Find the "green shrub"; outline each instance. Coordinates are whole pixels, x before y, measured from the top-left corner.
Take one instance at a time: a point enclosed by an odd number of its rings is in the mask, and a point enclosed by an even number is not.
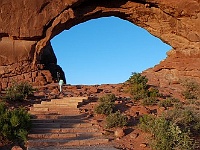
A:
[[[27,97],[28,96],[32,94],[33,94],[34,89],[33,88],[30,84],[26,82],[22,82],[18,83],[17,82],[13,82],[12,86],[6,89],[6,92],[5,99],[15,101],[21,101],[26,99]]]
[[[159,150],[171,150],[175,149],[188,150],[193,150],[195,147],[194,141],[191,137],[190,139],[190,132],[188,131],[182,131],[180,127],[171,121],[166,119],[165,117],[156,117],[158,118],[148,115],[144,115],[144,116],[140,118],[140,128],[147,132],[149,132],[153,135],[152,138],[150,145],[152,149]]]
[[[139,118],[139,122],[140,122],[139,126],[143,131],[148,132],[150,132],[154,129],[150,129],[154,126],[151,126],[154,124],[155,118],[154,116],[150,115],[143,115],[143,116]]]
[[[174,109],[182,109],[183,107],[183,103],[179,102],[178,103],[174,103]]]
[[[175,104],[172,103],[174,102],[172,98],[166,98],[168,99],[164,99],[160,101],[158,105],[161,107],[166,107],[164,108],[171,107]]]
[[[122,114],[118,111],[117,112],[109,114],[106,118],[106,126],[107,128],[118,127],[122,127],[126,125],[127,125],[128,121],[127,123],[128,120],[127,117]]]
[[[146,106],[155,105],[157,102],[157,98],[151,97],[147,97],[142,100],[142,105]]]
[[[106,95],[99,98],[98,101],[102,103],[111,103],[115,102],[116,98],[117,97],[113,94],[106,94]]]
[[[0,117],[5,113],[6,109],[5,104],[1,102],[0,105]]]
[[[132,73],[132,75],[127,81],[127,82],[129,85],[130,86],[129,89],[130,94],[132,95],[135,100],[139,100],[143,98],[147,97],[148,92],[147,89],[147,85],[148,79],[144,76],[143,76],[139,73]]]
[[[0,106],[0,137],[4,137],[3,138],[14,142],[15,141],[25,141],[29,130],[31,125],[30,120],[30,115],[22,108],[20,108],[12,110],[8,110],[5,106],[5,105],[1,103]]]
[[[155,117],[151,115],[145,115],[140,118],[140,125],[139,123],[140,128],[146,132],[150,132],[153,136],[152,137],[151,144],[152,149],[165,150],[181,149],[182,150],[192,150],[196,148],[195,141],[192,137],[196,136],[199,137],[200,135],[200,115],[196,110],[189,108],[178,107],[168,111],[164,115],[159,117]],[[177,102],[177,100],[170,100],[173,102]]]
[[[199,133],[200,136],[200,114],[195,111],[194,109],[188,108],[176,108],[178,109],[174,109],[169,111],[165,114],[165,118],[172,121],[172,122],[176,124],[184,131],[188,131],[188,130],[193,134]]]
[[[98,114],[103,114],[107,115],[111,114],[114,110],[115,104],[114,106],[114,102],[116,98],[114,94],[108,94],[102,97],[100,97],[98,101],[99,101],[99,106],[98,104],[96,108],[95,106],[95,112]]]
[[[96,107],[95,108],[95,112],[98,114],[103,114],[108,115],[112,113],[114,108],[114,103],[110,103],[105,102],[101,103]]]
[[[176,124],[172,124],[172,122],[167,121],[164,119],[158,119],[157,121],[156,119],[155,129],[156,127],[158,128],[154,130],[155,139],[153,140],[152,145],[153,149],[162,150],[171,150],[175,149],[186,150],[191,150],[195,149],[194,140],[193,141],[190,137],[190,133],[181,131],[181,129]]]
[[[160,96],[159,91],[159,90],[155,88],[151,88],[149,89],[148,90],[148,97],[152,97],[153,98],[154,97],[155,98]]]
[[[127,82],[128,86],[129,86],[128,90],[132,96],[134,100],[138,100],[145,99],[144,102],[144,103],[148,103],[147,105],[151,105],[151,101],[153,104],[156,100],[158,96],[159,97],[160,96],[159,91],[158,89],[154,88],[152,88],[152,87],[148,89],[148,88],[147,84],[148,80],[145,76],[143,76],[139,73],[132,73],[132,75]],[[145,105],[147,104],[143,104]]]
[[[182,93],[182,94],[185,98],[186,99],[198,99],[200,96],[200,88],[199,84],[195,81],[191,80],[184,80],[182,84],[185,89],[184,90]]]
[[[130,78],[129,78],[127,82],[133,85],[134,84],[138,84],[142,85],[143,89],[146,89],[147,88],[147,84],[148,80],[145,76],[143,76],[139,73],[134,72],[134,74],[133,72]]]

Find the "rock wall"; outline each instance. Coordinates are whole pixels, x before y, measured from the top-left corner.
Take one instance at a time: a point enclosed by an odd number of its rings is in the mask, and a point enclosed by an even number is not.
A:
[[[0,3],[0,81],[0,87],[4,88],[9,85],[12,80],[18,78],[34,82],[34,84],[46,84],[52,82],[55,78],[55,72],[59,69],[62,73],[62,69],[57,64],[56,58],[50,45],[50,40],[55,36],[64,30],[69,29],[75,25],[91,19],[108,16],[115,16],[129,21],[145,29],[152,34],[173,47],[167,59],[157,66],[144,72],[145,75],[152,77],[152,81],[157,80],[156,84],[160,86],[167,86],[181,78],[186,77],[194,77],[200,80],[199,66],[200,50],[200,0],[183,0],[179,1],[175,0],[97,0],[33,0],[1,0]]]

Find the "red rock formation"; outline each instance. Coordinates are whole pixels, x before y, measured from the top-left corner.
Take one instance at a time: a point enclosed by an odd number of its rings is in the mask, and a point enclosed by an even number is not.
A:
[[[198,64],[200,56],[200,0],[183,0],[179,1],[175,0],[133,0],[129,1],[125,0],[97,0],[93,1],[85,0],[30,0],[1,0],[0,3],[0,81],[0,87],[5,87],[14,79],[20,78],[18,79],[28,80],[37,84],[45,84],[52,81],[52,75],[55,74],[57,67],[51,72],[47,70],[52,65],[48,63],[53,61],[53,65],[57,66],[55,55],[52,50],[47,50],[47,57],[43,57],[46,49],[48,49],[50,45],[49,40],[64,30],[69,29],[75,25],[90,19],[106,16],[115,16],[129,21],[145,29],[155,36],[173,47],[169,57],[159,65],[152,69],[146,71],[145,74],[157,81],[156,83],[161,86],[166,86],[185,76],[200,79]]]

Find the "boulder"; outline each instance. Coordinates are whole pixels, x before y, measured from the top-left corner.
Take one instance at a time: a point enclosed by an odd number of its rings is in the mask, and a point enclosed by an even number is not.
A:
[[[116,128],[114,132],[115,137],[118,138],[122,138],[125,134],[123,129],[121,128]]]

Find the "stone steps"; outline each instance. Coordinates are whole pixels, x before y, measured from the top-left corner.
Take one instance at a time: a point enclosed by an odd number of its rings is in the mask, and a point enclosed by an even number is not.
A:
[[[109,142],[109,140],[104,138],[90,138],[86,139],[81,139],[75,140],[77,139],[68,140],[64,139],[60,140],[56,139],[45,139],[29,140],[27,144],[30,146],[28,147],[44,147],[48,149],[47,147],[52,147],[50,146],[58,147],[79,146],[89,146],[94,145],[105,144]]]
[[[87,114],[81,114],[75,115],[71,114],[70,116],[70,114],[64,115],[56,113],[58,114],[50,114],[46,113],[48,114],[40,114],[34,115],[32,114],[31,118],[34,119],[82,119],[87,117]]]
[[[51,111],[29,111],[30,114],[35,115],[76,115],[80,114],[80,111],[78,110],[74,110],[66,111],[68,110],[64,111],[53,111],[49,110]]]
[[[90,120],[82,119],[73,118],[69,119],[71,118],[67,118],[65,119],[31,119],[32,123],[70,123],[68,122],[73,123],[88,122],[90,122]]]
[[[90,127],[93,125],[90,123],[75,123],[77,124],[71,123],[32,123],[32,127],[35,128],[33,127],[42,128],[68,128],[72,127],[70,128],[82,127],[83,128]]]
[[[69,105],[70,107],[73,106],[77,106],[77,104],[80,105],[85,103],[89,101],[87,97],[65,97],[61,99],[53,99],[50,101],[42,101],[41,104],[34,104],[33,107],[42,107],[46,105],[49,106],[47,105],[52,106],[63,106],[61,105],[65,106]]]
[[[79,109],[75,109],[68,106],[64,107],[60,107],[59,109],[59,106],[51,107],[43,106],[45,107],[34,107],[30,108],[30,110],[31,114],[36,113],[34,114],[39,114],[41,112],[43,115],[43,112],[52,112],[60,114],[70,114],[70,112],[78,112],[79,114],[80,110]]]
[[[75,138],[77,136],[76,133],[45,133],[41,134],[43,133],[40,133],[36,134],[29,134],[28,137],[30,139],[55,139],[70,138]]]
[[[83,103],[79,102],[78,103],[74,102],[71,102],[67,104],[63,103],[55,104],[57,103],[51,103],[47,102],[47,103],[40,104],[40,106],[39,105],[37,106],[33,106],[35,107],[55,107],[53,106],[60,107],[67,107],[74,108],[78,108],[78,106],[79,106]]]
[[[70,147],[70,146],[65,147],[61,147],[58,149],[57,147],[51,146],[48,147],[48,150],[120,150],[114,147],[115,146],[107,145],[97,145],[91,146],[91,145],[89,146],[79,146],[73,147],[75,146]],[[46,150],[43,148],[35,147],[37,148],[32,147],[27,149],[30,150]]]
[[[59,108],[71,108],[72,110],[73,106],[77,106],[77,103],[73,104],[74,103],[70,104],[34,104],[32,108],[30,109],[37,108],[44,108],[42,107],[47,108],[56,108],[54,107]]]
[[[62,108],[58,109],[60,108],[56,106],[57,107],[51,108],[44,107],[36,108],[38,107],[34,108],[32,108],[31,107],[30,112],[39,112],[37,113],[42,112],[42,113],[45,112],[63,112],[61,113],[66,114],[68,112],[73,112],[71,111],[75,112],[79,112],[81,110],[77,109],[74,109],[66,107],[67,108]]]
[[[84,128],[84,130],[83,132],[83,128],[77,127],[75,128],[33,128],[31,129],[31,133],[39,134],[40,133],[85,133],[85,132],[87,133],[94,132],[98,132],[98,128],[94,127],[96,128],[92,127],[88,128]]]
[[[57,104],[65,104],[69,102],[74,103],[81,103],[89,101],[88,100],[88,98],[86,97],[75,97],[77,98],[71,97],[65,97],[62,99],[54,99],[50,101],[50,103]],[[42,103],[47,103],[45,101]]]
[[[86,133],[88,132],[83,133],[73,132],[75,133],[71,132],[73,133],[46,133],[34,134],[30,134],[29,133],[28,138],[33,139],[39,139],[37,138],[42,139],[61,139],[66,138],[64,139],[71,138],[76,138],[80,139],[80,138],[84,139],[90,137],[102,136],[102,133],[96,132]]]
[[[85,97],[67,97],[69,98],[58,99],[54,99],[50,101],[42,101],[41,104],[35,104],[31,107],[29,112],[32,116],[31,118],[32,123],[32,127],[29,136],[28,134],[27,148],[37,148],[35,147],[47,149],[50,147],[61,147],[86,146],[103,144],[108,143],[109,139],[105,138],[99,130],[97,125],[91,124],[91,120],[87,119],[88,113],[81,113],[78,107],[86,102],[88,103],[88,99]]]
[[[77,106],[77,103],[71,103],[71,102],[68,104],[55,104],[51,103],[39,104],[34,104],[32,108],[39,108],[46,107],[50,108],[54,107],[67,108],[65,107],[72,108],[74,107],[72,106]]]

